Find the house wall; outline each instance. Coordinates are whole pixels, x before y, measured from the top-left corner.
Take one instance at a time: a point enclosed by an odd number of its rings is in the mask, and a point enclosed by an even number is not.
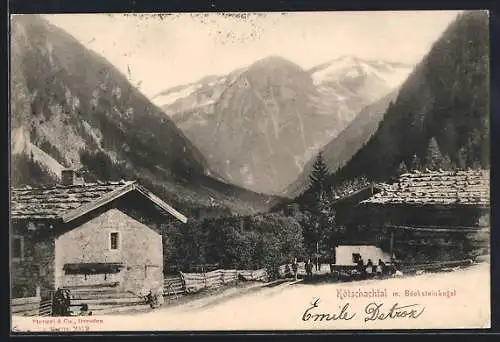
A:
[[[55,266],[56,282],[58,286],[92,285],[119,282],[119,290],[138,292],[143,288],[154,289],[162,287],[163,277],[163,249],[161,235],[117,209],[112,208],[106,211],[75,228],[59,236],[55,241]],[[76,275],[66,275],[63,269],[65,263],[124,263],[125,267],[118,274]],[[116,250],[110,250],[110,232],[119,232],[120,240],[120,248]]]
[[[411,227],[427,226],[439,228],[452,228],[457,229],[474,227],[478,228],[482,227],[489,228],[489,209],[471,206],[463,208],[429,206],[429,207],[416,207],[406,206],[402,207],[378,206],[365,209],[359,212],[358,228],[365,224],[368,230],[376,233],[377,245],[386,251],[390,251],[390,225],[401,225]],[[393,251],[398,259],[402,259],[408,262],[424,262],[456,260],[470,258],[488,251],[489,240],[482,232],[480,237],[463,232],[442,232],[428,231],[424,232],[405,230],[396,230],[393,239]],[[358,230],[352,229],[363,236]]]
[[[363,259],[366,264],[370,258],[375,265],[378,261],[380,259],[386,262],[390,261],[390,255],[379,248],[375,246],[369,245],[343,245],[335,247],[336,259],[336,265],[355,265],[352,259],[352,253],[359,253]]]
[[[12,237],[17,236],[22,237],[23,259],[16,259],[12,258],[10,263],[12,297],[24,297],[35,296],[37,286],[40,287],[40,296],[45,297],[54,287],[54,251],[55,247],[53,238],[49,234],[44,235],[37,234],[27,231],[27,226],[33,223],[23,221],[14,225],[11,233]],[[41,227],[42,232],[47,227]]]
[[[421,263],[441,261],[450,261],[463,260],[469,258],[469,251],[466,247],[466,234],[453,232],[424,232],[402,231],[398,231],[394,233],[394,252],[397,258],[409,262]]]

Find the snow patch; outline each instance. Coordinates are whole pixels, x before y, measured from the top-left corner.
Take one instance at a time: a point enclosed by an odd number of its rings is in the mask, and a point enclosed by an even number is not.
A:
[[[390,87],[395,88],[402,84],[408,77],[409,75],[413,69],[409,67],[405,68],[406,67],[401,67],[397,68],[390,66],[390,72],[385,73],[384,78],[386,82]]]
[[[328,65],[312,74],[311,76],[315,85],[319,85],[327,81],[332,81],[341,75],[349,77],[355,77],[359,75],[358,67],[362,68],[365,73],[376,76],[387,83],[388,87],[395,88],[402,84],[412,70],[412,67],[400,66],[394,66],[387,62],[380,60],[368,63],[350,56],[347,56],[331,61]]]
[[[348,77],[354,78],[360,76],[360,74],[358,70],[356,69],[351,69],[353,70],[349,70],[345,75]]]
[[[170,93],[160,95],[153,98],[153,102],[157,105],[159,106],[163,106],[172,104],[178,100],[189,96],[201,87],[201,85],[189,85],[177,91],[169,92]]]
[[[397,87],[403,83],[408,76],[412,69],[408,67],[399,67],[397,68],[389,65],[385,65],[386,70],[379,70],[368,64],[362,63],[361,66],[367,74],[374,75],[385,82],[389,87],[393,89]]]
[[[324,68],[317,71],[312,74],[313,82],[316,86],[335,75],[341,70],[353,67],[357,64],[356,60],[352,57],[349,56],[334,60],[331,62]]]

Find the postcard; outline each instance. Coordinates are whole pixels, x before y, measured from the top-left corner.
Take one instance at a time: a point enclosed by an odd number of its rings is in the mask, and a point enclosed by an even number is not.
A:
[[[328,12],[27,14],[11,16],[10,57],[11,190],[10,231],[11,332],[16,333],[135,331],[310,331],[490,328],[490,242],[489,13],[485,11],[332,11]]]

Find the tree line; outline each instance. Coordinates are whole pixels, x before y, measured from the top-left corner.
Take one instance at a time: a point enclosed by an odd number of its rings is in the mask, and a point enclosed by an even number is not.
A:
[[[396,100],[390,104],[376,132],[368,141],[332,178],[340,179],[348,177],[357,177],[363,174],[374,180],[385,181],[405,170],[416,169],[445,169],[486,168],[490,167],[489,134],[489,42],[488,13],[481,11],[472,11],[461,14],[432,46],[430,51],[401,87]]]

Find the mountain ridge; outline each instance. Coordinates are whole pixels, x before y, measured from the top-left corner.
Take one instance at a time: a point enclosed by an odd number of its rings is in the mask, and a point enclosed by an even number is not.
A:
[[[381,68],[379,74],[371,69],[362,58],[350,58],[346,61],[358,63],[354,65],[344,63],[341,74],[314,85],[314,73],[320,69],[331,65],[331,61],[307,70],[280,56],[269,56],[250,65],[223,76],[209,76],[185,86],[177,86],[161,92],[153,99],[206,157],[211,168],[215,170],[227,181],[261,193],[280,194],[298,176],[315,152],[344,129],[360,110],[393,90],[381,76],[387,76]],[[234,144],[233,151],[227,151],[227,138],[225,144],[216,142],[221,130],[221,125],[226,130],[235,132],[235,142],[249,131],[263,132],[263,127],[273,126],[268,134],[261,135],[261,139],[265,139],[270,150],[280,150],[279,144],[295,146],[282,152],[282,156],[289,155],[288,159],[267,157],[265,152],[255,152],[247,159],[251,162],[237,159],[240,151],[252,150],[257,138],[248,138],[248,145]],[[300,126],[295,136],[303,145],[297,145],[295,141],[280,140],[281,127]],[[289,90],[278,75],[281,71],[288,75],[296,75],[295,85],[301,90]],[[236,107],[230,109],[226,117],[219,115],[226,110],[228,93],[242,97],[237,100],[232,100],[231,105]],[[290,103],[297,103],[297,97],[302,106],[297,120],[293,119]],[[248,121],[244,124],[234,120],[234,115],[238,115],[242,122],[244,116],[252,117],[255,122]],[[251,166],[255,158],[267,160],[268,165]],[[410,72],[411,67],[401,64],[394,63],[390,65],[404,65],[402,74]],[[247,91],[233,92],[236,87],[246,87]],[[224,123],[225,120],[232,121],[237,126],[231,127]],[[269,114],[255,117],[254,110]],[[351,69],[358,70],[356,75],[346,75]],[[345,62],[345,57],[341,57],[332,61]],[[253,80],[247,84],[242,78],[246,77]],[[250,98],[259,104],[248,104]],[[278,165],[279,161],[286,164],[282,168]],[[379,61],[379,68],[387,64]],[[235,166],[226,166],[227,161]],[[245,103],[246,108],[242,108],[241,103]],[[248,133],[254,137],[257,133]],[[161,104],[162,96],[165,103]]]

